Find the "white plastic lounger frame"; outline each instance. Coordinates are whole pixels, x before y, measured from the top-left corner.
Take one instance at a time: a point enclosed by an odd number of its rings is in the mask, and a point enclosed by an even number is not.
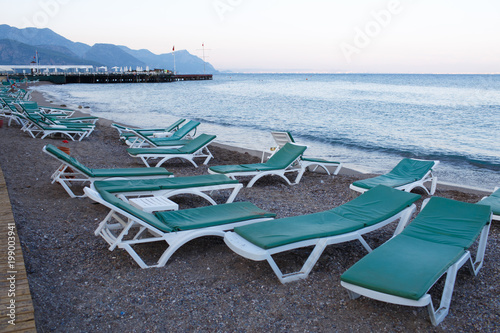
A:
[[[364,239],[363,235],[383,227],[392,222],[400,220],[396,229],[395,234],[402,231],[417,207],[413,204],[391,217],[374,225],[355,231],[334,236],[311,239],[281,246],[269,249],[264,249],[249,242],[245,239],[234,232],[227,232],[224,238],[226,245],[236,253],[250,260],[259,261],[267,260],[274,272],[277,276],[281,283],[285,283],[307,278],[326,247],[326,246],[355,240],[359,240],[362,245],[369,252],[373,251]],[[275,254],[310,246],[315,246],[302,267],[299,271],[285,274],[281,271],[272,256]]]
[[[411,192],[413,189],[418,187],[423,189],[426,193],[430,195],[434,195],[437,185],[437,176],[433,176],[433,170],[441,161],[435,160],[432,168],[425,174],[426,175],[419,180],[400,186],[394,188],[402,191]],[[369,190],[369,189],[359,187],[352,184],[351,183],[350,188],[351,189],[358,192],[363,193]],[[431,182],[431,187],[429,191],[424,184],[427,182]],[[413,160],[418,160],[417,158]],[[425,161],[424,159],[420,161]]]
[[[137,263],[142,268],[160,267],[164,266],[175,251],[188,242],[199,237],[212,236],[216,236],[223,237],[225,231],[231,230],[235,227],[251,223],[269,220],[272,218],[265,218],[255,219],[211,227],[175,232],[164,232],[102,199],[98,192],[86,187],[84,190],[89,198],[111,209],[110,211],[95,231],[95,235],[103,237],[110,245],[109,250],[112,251],[118,247],[126,250]],[[154,242],[165,241],[169,246],[163,253],[155,265],[147,265],[144,261],[133,248],[134,245]],[[150,236],[145,236],[145,231],[149,232]]]

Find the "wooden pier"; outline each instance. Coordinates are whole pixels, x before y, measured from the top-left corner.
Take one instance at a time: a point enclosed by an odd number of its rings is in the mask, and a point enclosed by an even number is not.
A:
[[[20,79],[26,78],[29,80],[33,80],[48,81],[57,84],[84,83],[155,83],[183,81],[213,80],[213,74],[182,74],[182,75],[170,73],[146,72],[124,72],[122,73],[75,73],[57,74],[53,73],[48,75],[32,75],[20,76]],[[14,78],[14,74],[10,76]]]
[[[21,245],[18,235],[7,190],[6,183],[0,167],[0,272],[0,292],[2,296],[0,298],[0,332],[36,332],[34,313],[34,308],[32,302]]]

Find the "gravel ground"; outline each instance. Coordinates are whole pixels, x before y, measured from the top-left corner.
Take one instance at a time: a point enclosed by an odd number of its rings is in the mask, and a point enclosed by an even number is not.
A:
[[[500,330],[499,281],[500,277],[499,232],[498,222],[491,227],[484,266],[477,277],[472,277],[464,267],[458,274],[450,314],[437,328],[431,325],[425,308],[414,308],[392,305],[364,298],[350,300],[345,289],[340,286],[340,275],[367,253],[357,241],[328,247],[307,279],[282,285],[266,262],[255,262],[242,258],[228,249],[221,238],[207,237],[189,242],[177,251],[164,268],[141,269],[123,250],[108,251],[106,242],[92,233],[108,212],[106,208],[87,199],[71,199],[59,184],[50,184],[50,176],[60,164],[41,150],[46,143],[69,147],[73,156],[92,168],[119,167],[140,167],[139,161],[129,157],[115,130],[109,127],[109,122],[101,119],[95,132],[81,142],[62,143],[62,139],[33,139],[16,126],[0,128],[0,164],[5,176],[23,250],[34,305],[37,328],[41,332],[248,332],[342,332],[346,331],[491,332]],[[266,177],[250,189],[244,188],[235,201],[249,201],[282,217],[306,214],[330,209],[352,199],[354,194],[348,188],[349,184],[360,177],[344,174],[334,177],[308,171],[298,185],[289,186],[277,177]],[[255,157],[211,146],[215,158],[208,165],[247,163],[256,162]],[[277,257],[278,264],[286,270],[298,269],[310,251],[310,247],[292,251]],[[206,166],[195,168],[188,163],[174,162],[165,166],[177,176],[207,174]],[[476,203],[482,195],[458,190],[444,190],[439,185],[436,195]],[[378,246],[390,237],[393,225],[366,236],[369,245]],[[164,244],[144,245],[143,254],[153,257],[163,251]],[[182,208],[205,204],[188,197],[177,197]],[[442,280],[431,289],[436,303],[443,286]]]

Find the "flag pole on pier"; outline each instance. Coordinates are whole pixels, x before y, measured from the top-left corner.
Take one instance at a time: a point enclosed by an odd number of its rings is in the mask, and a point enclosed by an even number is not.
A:
[[[176,74],[176,70],[175,57],[175,46],[173,46],[172,51],[173,56],[174,68],[173,73],[174,71],[174,75]]]

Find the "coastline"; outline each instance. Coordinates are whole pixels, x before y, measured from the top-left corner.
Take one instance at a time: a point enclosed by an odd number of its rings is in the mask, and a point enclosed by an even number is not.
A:
[[[494,331],[499,329],[500,302],[498,298],[500,255],[497,250],[500,244],[498,223],[493,223],[487,248],[485,265],[477,277],[471,277],[464,268],[458,275],[449,316],[437,328],[431,325],[425,308],[411,308],[383,303],[364,298],[350,300],[345,289],[340,286],[339,276],[367,253],[357,241],[328,246],[307,279],[282,285],[278,280],[267,263],[250,261],[234,254],[219,237],[206,237],[190,241],[175,253],[164,268],[140,269],[123,249],[109,251],[107,242],[94,235],[94,230],[109,210],[86,199],[71,199],[59,184],[51,184],[50,176],[60,164],[40,150],[46,144],[63,145],[71,149],[71,155],[91,168],[140,167],[140,163],[128,156],[109,120],[100,118],[96,131],[80,142],[63,143],[61,139],[34,139],[14,126],[0,129],[1,154],[0,165],[4,173],[23,250],[38,330],[59,332],[78,331],[125,331],[129,332],[166,331],[178,332],[193,331],[245,332],[272,331],[278,332],[383,331],[447,332]],[[252,188],[243,188],[236,201],[248,201],[281,217],[309,214],[330,209],[351,200],[354,195],[348,187],[352,181],[369,176],[345,170],[334,178],[321,173],[307,172],[299,184],[290,187],[276,177],[261,180]],[[208,165],[250,163],[260,160],[261,152],[252,153],[235,147],[214,145],[210,147],[215,158]],[[311,249],[303,248],[278,256],[278,265],[290,270],[300,268]],[[476,203],[482,195],[438,186],[436,195]],[[165,166],[177,176],[207,174],[207,166],[195,168],[186,163],[175,162]],[[377,247],[389,238],[395,226],[390,226],[367,235],[367,240],[371,247]],[[153,257],[164,250],[163,244],[151,244],[142,249],[146,255]],[[201,205],[200,201],[179,197],[182,209]],[[443,285],[440,281],[431,295],[438,295]]]
[[[39,82],[34,84],[30,88],[32,91],[32,100],[42,105],[47,106],[61,107],[61,104],[69,108],[75,109],[83,115],[92,114],[92,110],[83,108],[77,105],[70,105],[64,104],[64,101],[49,101],[48,97],[43,93],[35,89],[39,85],[53,85],[53,83],[47,82]],[[483,195],[484,196],[490,194],[495,185],[494,183],[492,189],[480,188],[444,182],[440,182],[438,176],[438,186],[446,190],[453,190],[462,191],[467,193]],[[258,150],[240,147],[218,142],[211,144],[221,148],[240,153],[247,153],[253,156],[260,158],[265,152]],[[339,174],[366,178],[377,176],[381,174],[371,173],[343,166]],[[100,123],[109,127],[114,121],[105,118],[100,118]],[[129,124],[120,123],[125,126],[130,125]],[[324,172],[321,169],[317,172]],[[439,175],[439,170],[437,172]]]

